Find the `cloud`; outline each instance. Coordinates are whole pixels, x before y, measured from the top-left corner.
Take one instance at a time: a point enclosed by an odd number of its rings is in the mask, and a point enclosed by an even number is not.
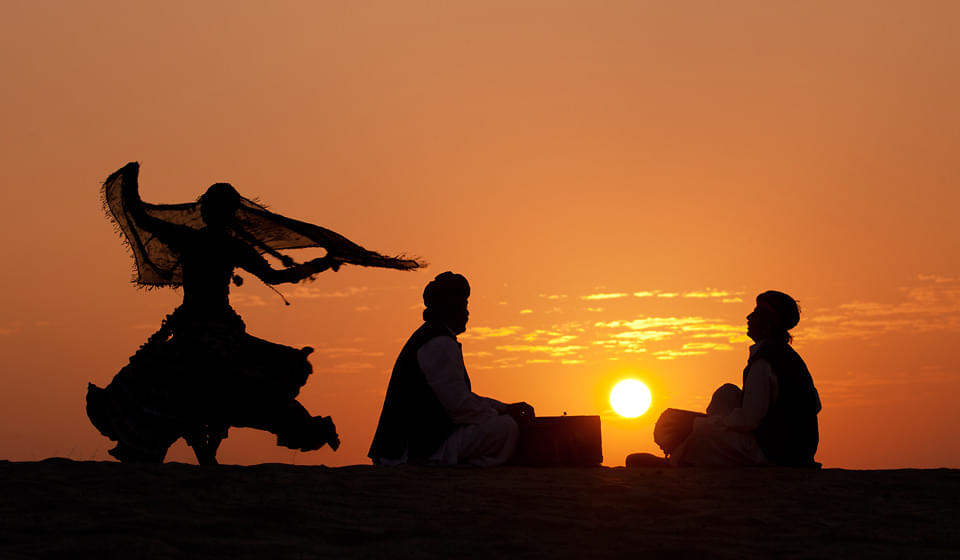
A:
[[[705,322],[700,324],[685,325],[681,327],[681,331],[693,338],[701,339],[704,338],[725,338],[731,343],[745,342],[750,339],[746,335],[746,325],[733,325],[715,322]]]
[[[683,296],[685,298],[695,298],[699,299],[714,298],[723,298],[730,297],[731,294],[725,291],[711,290],[706,290],[704,291],[695,291],[684,293]]]
[[[631,320],[620,320],[593,323],[595,329],[610,329],[619,331],[612,334],[601,334],[602,338],[592,343],[611,350],[626,352],[644,352],[649,344],[669,342],[675,347],[671,349],[658,349],[652,353],[660,359],[671,359],[682,356],[703,354],[707,351],[725,351],[734,348],[729,344],[742,342],[746,340],[744,327],[726,324],[715,319],[693,316],[686,317],[647,317]],[[722,343],[704,339],[716,339],[725,339]]]
[[[579,299],[591,301],[596,300],[601,300],[618,299],[623,298],[628,296],[630,294],[624,293],[597,293],[583,296]]]
[[[666,292],[659,290],[646,290],[633,292],[632,295],[637,298],[647,298],[656,297],[669,299],[674,298],[681,297],[689,299],[718,299],[725,303],[739,303],[743,300],[735,293],[724,290],[708,289],[691,291],[681,294],[677,292]]]
[[[635,298],[650,298],[654,297],[668,299],[681,297],[689,299],[714,299],[719,300],[725,303],[737,303],[742,302],[738,292],[732,292],[725,290],[706,288],[707,289],[690,291],[682,293],[658,290],[641,290],[628,293],[624,292],[602,292],[581,296],[580,299],[590,301],[620,299],[632,296]],[[540,297],[553,297],[541,294]]]
[[[288,292],[283,292],[288,299],[307,299],[330,298],[347,298],[369,293],[369,288],[365,286],[351,287],[342,290],[330,291],[321,291],[317,286],[299,285]]]
[[[477,328],[470,337],[479,344],[489,339],[497,339],[496,347],[474,348],[475,367],[493,367],[514,366],[516,362],[506,362],[492,358],[506,354],[529,354],[524,364],[548,363],[541,360],[566,360],[575,363],[614,359],[627,355],[648,353],[658,359],[672,359],[734,349],[734,345],[746,341],[744,325],[728,325],[720,319],[697,316],[655,316],[605,321],[571,321],[554,324],[547,328],[528,330],[518,326]]]
[[[875,372],[849,371],[842,375],[834,376],[817,380],[817,388],[824,406],[849,406],[878,405],[896,402],[902,399],[904,395],[916,395],[916,387],[924,387],[930,390],[940,390],[944,383],[952,384],[955,377],[953,372],[940,366],[919,367],[908,372],[899,371],[882,374]],[[898,390],[890,388],[903,388]]]
[[[507,357],[502,357],[492,360],[494,367],[499,368],[511,368],[522,367],[524,364],[520,362],[520,358],[513,356],[505,356]]]
[[[713,353],[743,350],[749,342],[742,310],[719,304],[742,303],[741,292],[716,288],[685,291],[640,290],[598,291],[582,296],[542,293],[538,297],[552,301],[553,310],[539,310],[528,319],[529,328],[515,325],[473,327],[464,338],[470,341],[471,367],[479,369],[518,367],[525,364],[560,363],[564,360],[592,363],[623,359],[643,354],[657,360],[673,360]],[[850,301],[830,307],[806,312],[795,334],[799,341],[870,336],[882,332],[926,331],[936,329],[960,329],[960,280],[946,276],[924,275],[899,292],[900,297],[890,302],[868,301]],[[642,314],[650,304],[660,309],[687,309],[700,303],[712,305],[711,316],[662,313],[653,316]],[[573,317],[595,317],[588,321],[569,321],[536,328],[538,321],[533,317],[548,317],[551,312]],[[623,312],[633,306],[641,313],[625,317],[610,316],[613,309],[594,305],[605,300],[617,301],[609,306]]]
[[[525,342],[534,342],[540,340],[546,340],[548,344],[563,344],[577,337],[576,335],[563,334],[572,330],[571,324],[565,325],[553,325],[553,328],[559,330],[549,330],[539,329],[525,333],[520,337]],[[570,337],[569,339],[561,341],[564,337]]]
[[[335,364],[330,368],[339,371],[352,371],[370,369],[374,367],[371,363],[352,361],[350,362],[343,362]]]
[[[854,301],[815,310],[809,318],[802,319],[798,330],[802,338],[814,340],[848,338],[863,338],[887,333],[900,332],[925,333],[960,329],[960,280],[949,277],[930,275],[919,275],[920,285],[901,287],[902,299],[888,302],[868,301]]]
[[[503,345],[495,347],[498,350],[509,352],[519,352],[542,353],[554,356],[567,356],[579,352],[587,347],[576,345],[561,346],[541,345]]]
[[[574,339],[578,336],[570,334],[572,332],[583,332],[582,323],[576,321],[552,325],[550,330],[542,329],[538,329],[522,334],[520,338],[526,342],[534,342],[540,340],[546,340],[546,344],[564,344],[569,341]]]
[[[547,345],[557,345],[566,344],[566,343],[576,339],[578,337],[575,335],[560,335],[547,341]]]
[[[834,323],[842,321],[847,317],[842,314],[824,314],[822,315],[816,315],[812,317],[803,319],[805,323]]]
[[[522,328],[517,326],[493,327],[477,326],[471,328],[460,337],[465,339],[482,340],[492,338],[499,338],[509,336],[518,333]]]
[[[706,351],[696,350],[661,350],[661,351],[652,352],[656,359],[663,360],[672,360],[681,357],[700,355],[706,354]]]
[[[314,353],[319,354],[356,354],[364,351],[360,348],[352,347],[321,347],[319,348],[314,348]]]
[[[345,356],[356,357],[375,357],[384,356],[386,352],[380,351],[370,351],[355,347],[322,347],[314,349],[314,354],[320,355],[334,359]]]
[[[266,301],[261,296],[240,292],[235,292],[230,295],[230,302],[233,306],[240,307],[258,307],[267,305]]]
[[[618,353],[646,353],[647,349],[644,344],[646,341],[630,339],[604,339],[593,341],[591,344],[599,347],[607,351],[614,351]]]
[[[660,341],[675,335],[674,331],[638,330],[636,331],[625,331],[612,335],[614,339],[621,340],[646,341]]]
[[[20,328],[6,328],[0,327],[0,336],[5,336],[14,334],[20,331]]]
[[[523,334],[521,337],[524,341],[528,342],[532,342],[545,337],[550,336],[557,336],[561,333],[557,333],[545,330],[538,329],[531,332]]]
[[[563,297],[559,294],[538,294],[542,298],[552,300],[555,311],[571,317],[594,317],[590,320],[560,322],[536,328],[538,322],[532,315],[527,327],[515,326],[472,328],[469,333],[472,368],[483,369],[510,367],[544,363],[603,363],[609,361],[636,359],[643,355],[659,360],[675,360],[720,352],[743,351],[749,343],[742,309],[722,303],[742,303],[741,292],[715,288],[682,291],[643,290],[616,292],[597,291],[588,295]],[[947,276],[920,275],[914,283],[900,289],[890,302],[858,300],[805,312],[795,335],[800,341],[874,336],[879,333],[918,332],[953,329],[960,331],[960,279]],[[660,309],[685,309],[702,306],[713,310],[710,315],[687,315],[665,312],[652,316],[641,313],[653,306]],[[617,317],[606,307],[589,305],[604,300],[616,300],[617,315],[633,307],[640,313]],[[535,317],[546,317],[548,312],[540,310]]]
[[[705,342],[689,342],[682,345],[683,351],[700,350],[716,350],[724,351],[733,349],[730,345],[725,343]]]
[[[938,283],[938,284],[945,283],[956,283],[960,282],[960,278],[950,277],[933,274],[919,274],[917,277],[918,280],[922,281]]]
[[[679,327],[687,325],[705,323],[706,319],[699,317],[647,317],[630,321],[611,321],[606,323],[600,322],[593,323],[595,327],[619,328],[628,328],[634,330],[639,330],[669,326],[670,327]]]

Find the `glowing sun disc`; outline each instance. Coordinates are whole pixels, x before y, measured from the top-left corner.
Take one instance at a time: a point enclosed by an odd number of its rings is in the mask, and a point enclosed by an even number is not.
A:
[[[627,418],[633,418],[643,415],[649,408],[652,400],[652,396],[648,388],[642,382],[635,379],[626,379],[616,384],[610,394],[610,403],[615,412],[620,415]]]

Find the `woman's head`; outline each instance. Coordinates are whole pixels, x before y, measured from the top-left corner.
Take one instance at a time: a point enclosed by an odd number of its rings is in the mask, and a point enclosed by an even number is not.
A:
[[[782,340],[786,342],[792,341],[792,336],[787,332],[798,324],[800,311],[798,304],[792,297],[782,292],[770,290],[757,295],[755,309],[747,316],[748,326],[747,335],[756,342],[767,339]]]
[[[204,221],[208,226],[222,227],[228,224],[233,220],[235,212],[239,208],[241,201],[241,195],[228,183],[216,183],[210,187],[199,199],[201,207],[201,214]]]

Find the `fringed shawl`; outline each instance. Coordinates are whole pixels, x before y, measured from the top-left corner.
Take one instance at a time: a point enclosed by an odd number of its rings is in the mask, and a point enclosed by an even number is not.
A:
[[[181,286],[183,281],[183,273],[179,253],[159,238],[138,226],[128,205],[138,204],[148,215],[166,222],[198,230],[206,226],[201,216],[200,202],[177,204],[150,204],[140,200],[137,182],[140,163],[131,162],[109,176],[103,185],[102,195],[105,208],[109,216],[122,233],[134,256],[136,268],[134,283],[143,286]],[[412,270],[425,266],[421,261],[402,256],[390,257],[368,250],[331,230],[276,214],[249,199],[241,197],[241,203],[235,215],[237,229],[232,234],[255,248],[258,252],[275,254],[280,250],[315,247],[324,247],[328,255],[342,262],[362,266]],[[123,196],[124,190],[132,191],[137,196]]]

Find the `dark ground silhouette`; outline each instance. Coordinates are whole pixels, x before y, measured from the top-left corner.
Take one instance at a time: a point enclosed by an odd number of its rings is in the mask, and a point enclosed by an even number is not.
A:
[[[949,558],[960,549],[960,512],[954,503],[960,492],[960,471],[947,469],[866,471],[791,469],[711,469],[542,468],[452,469],[362,466],[335,468],[278,465],[201,467],[180,464],[136,465],[59,460],[30,463],[0,462],[0,557],[13,560],[24,558],[209,558],[213,559],[294,558],[610,558]]]

